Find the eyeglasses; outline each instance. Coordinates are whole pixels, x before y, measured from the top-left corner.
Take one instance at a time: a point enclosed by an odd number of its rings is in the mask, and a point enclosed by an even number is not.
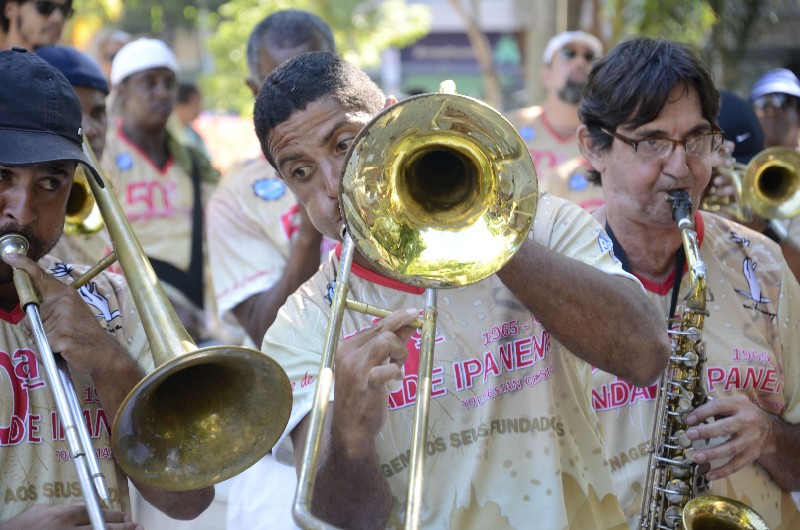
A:
[[[675,140],[667,138],[646,138],[639,140],[635,140],[601,127],[602,132],[610,135],[632,147],[642,158],[654,158],[667,157],[673,152],[676,145],[682,145],[687,155],[695,157],[704,157],[718,151],[722,145],[724,139],[722,130],[716,128],[710,132],[706,132],[690,135],[681,140]]]
[[[785,110],[795,105],[795,98],[789,96],[789,95],[781,93],[774,93],[761,96],[753,100],[753,106],[756,111],[764,112],[771,109],[780,110]]]
[[[59,3],[46,0],[35,0],[34,4],[38,13],[43,16],[47,17],[51,15],[56,9],[60,10],[64,18],[68,19],[73,15],[75,11],[71,3]]]
[[[567,60],[571,60],[578,55],[577,51],[571,48],[562,48],[558,53]],[[591,63],[596,57],[594,51],[585,51],[582,55],[586,61]]]

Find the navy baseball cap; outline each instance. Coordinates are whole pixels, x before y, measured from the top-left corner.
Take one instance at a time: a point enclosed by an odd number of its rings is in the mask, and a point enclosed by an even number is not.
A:
[[[724,139],[734,142],[733,156],[739,164],[747,164],[753,157],[764,149],[764,133],[759,121],[747,100],[731,92],[724,90],[720,90],[721,102],[717,125],[724,131]]]
[[[83,135],[81,126],[82,112],[79,99],[69,82],[61,72],[36,54],[20,48],[0,51],[0,135],[0,165],[19,166],[55,161],[76,161],[92,167],[82,149]]]
[[[49,63],[54,66],[65,76],[72,86],[86,87],[96,89],[109,94],[109,85],[98,63],[90,56],[76,49],[59,45],[39,47],[35,52]]]

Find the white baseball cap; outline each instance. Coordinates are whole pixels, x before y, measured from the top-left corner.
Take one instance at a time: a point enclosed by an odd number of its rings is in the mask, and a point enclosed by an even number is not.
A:
[[[770,93],[780,93],[790,95],[800,99],[800,81],[796,75],[790,70],[784,68],[780,68],[769,71],[761,76],[754,84],[749,97],[751,101]]]
[[[146,70],[162,67],[168,68],[177,74],[178,68],[177,60],[174,54],[164,42],[157,39],[141,38],[130,42],[121,48],[113,59],[110,77],[113,85],[119,84],[131,75]]]
[[[568,44],[573,43],[580,43],[585,45],[594,51],[595,55],[599,57],[603,52],[603,46],[600,40],[595,36],[583,31],[577,30],[575,31],[567,31],[557,34],[548,41],[543,54],[543,64],[548,65],[550,64],[555,53]]]

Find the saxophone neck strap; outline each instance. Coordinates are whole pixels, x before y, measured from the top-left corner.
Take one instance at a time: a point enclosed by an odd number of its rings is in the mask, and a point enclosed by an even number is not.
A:
[[[675,266],[673,274],[673,287],[671,293],[671,300],[669,314],[669,318],[673,317],[675,313],[685,262],[685,254],[683,246],[679,246],[675,256]],[[605,224],[605,229],[613,244],[614,254],[619,260],[623,269],[633,275],[627,255],[624,249],[617,239],[607,221]]]

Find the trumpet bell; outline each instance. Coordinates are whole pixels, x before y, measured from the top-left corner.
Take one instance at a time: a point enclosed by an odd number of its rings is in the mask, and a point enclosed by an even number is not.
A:
[[[92,193],[86,176],[84,166],[78,165],[75,174],[67,203],[64,230],[69,235],[86,235],[93,234],[101,230],[104,225],[103,219]]]
[[[683,515],[683,527],[687,530],[770,530],[770,528],[760,515],[747,505],[731,499],[710,495],[702,495],[694,498],[685,504]]]
[[[432,288],[447,288],[470,284],[490,276],[505,264],[522,245],[532,225],[538,199],[538,190],[534,167],[527,148],[517,132],[497,111],[480,101],[462,95],[429,93],[409,98],[386,109],[375,117],[356,137],[348,155],[341,184],[341,207],[348,231],[356,247],[381,273],[408,284]]]
[[[747,197],[753,211],[763,217],[769,219],[786,219],[794,217],[800,214],[800,152],[794,149],[783,147],[772,147],[759,152],[748,164],[742,178],[743,196]]]
[[[128,395],[119,410],[112,433],[112,442],[117,460],[131,479],[165,490],[191,490],[214,484],[240,473],[266,454],[277,441],[288,422],[291,408],[291,387],[284,371],[268,356],[258,351],[239,347],[213,346],[192,351],[165,363],[136,386]]]

